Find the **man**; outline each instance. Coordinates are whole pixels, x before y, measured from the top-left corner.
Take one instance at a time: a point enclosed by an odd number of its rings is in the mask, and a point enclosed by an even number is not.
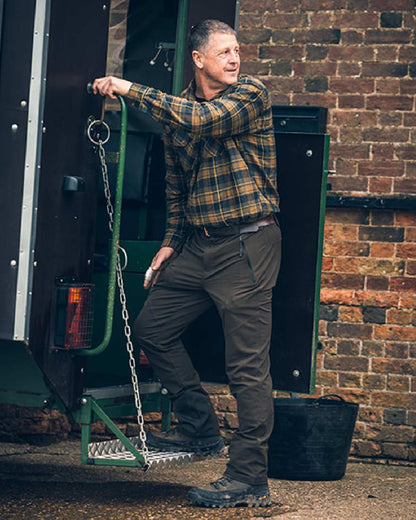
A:
[[[194,504],[217,507],[228,507],[238,505],[265,506],[271,504],[267,480],[267,443],[273,427],[273,406],[269,356],[272,289],[276,282],[280,261],[280,229],[275,218],[279,205],[276,183],[276,167],[270,98],[264,86],[254,78],[239,75],[240,64],[239,47],[234,29],[218,20],[206,20],[191,29],[189,48],[193,60],[195,76],[193,81],[180,97],[165,94],[155,89],[109,77],[95,80],[94,91],[112,97],[117,94],[128,97],[138,109],[148,113],[163,123],[165,132],[166,190],[168,212],[165,238],[147,273],[144,286],[152,289],[135,324],[135,334],[164,385],[169,390],[179,425],[163,434],[148,434],[149,447],[158,449],[193,451],[207,455],[218,453],[223,447],[215,412],[181,341],[181,335],[188,325],[212,305],[216,306],[222,321],[226,347],[226,368],[231,391],[236,398],[239,424],[229,447],[229,461],[223,477],[204,487],[191,489],[188,496]]]

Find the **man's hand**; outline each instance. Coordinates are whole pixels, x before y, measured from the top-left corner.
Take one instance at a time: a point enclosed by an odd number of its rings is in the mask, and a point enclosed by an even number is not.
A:
[[[155,284],[158,278],[161,271],[165,266],[167,262],[175,257],[176,253],[174,249],[170,247],[162,247],[158,252],[153,259],[151,263],[151,269],[153,270],[153,274],[150,278],[145,277],[144,285],[144,289],[148,289]]]
[[[107,77],[99,78],[95,79],[92,86],[92,89],[95,94],[99,93],[103,96],[108,96],[112,99],[116,99],[116,93],[122,96],[126,96],[132,84],[132,82],[119,78],[111,76],[105,76]]]

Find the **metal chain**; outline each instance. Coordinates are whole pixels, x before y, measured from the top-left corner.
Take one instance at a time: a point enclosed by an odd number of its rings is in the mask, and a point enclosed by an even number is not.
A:
[[[120,301],[122,309],[122,318],[124,322],[124,332],[126,339],[126,348],[128,353],[135,404],[137,412],[137,419],[139,427],[139,437],[141,442],[142,454],[145,463],[144,470],[148,469],[149,465],[148,461],[149,451],[146,442],[146,433],[144,427],[144,420],[139,388],[139,382],[136,369],[136,362],[134,356],[134,347],[131,338],[131,328],[129,322],[129,316],[122,272],[119,254],[117,254],[116,269],[116,274],[120,297]],[[109,220],[109,228],[111,232],[113,231],[114,213],[109,182],[108,170],[105,158],[105,150],[101,140],[98,145],[104,188],[104,192],[106,200],[106,207]]]

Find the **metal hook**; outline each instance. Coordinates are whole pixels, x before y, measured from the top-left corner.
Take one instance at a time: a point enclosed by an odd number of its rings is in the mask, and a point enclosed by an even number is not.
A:
[[[160,44],[155,55],[150,61],[149,63],[151,66],[155,65],[156,62],[163,48],[162,44],[161,46]]]

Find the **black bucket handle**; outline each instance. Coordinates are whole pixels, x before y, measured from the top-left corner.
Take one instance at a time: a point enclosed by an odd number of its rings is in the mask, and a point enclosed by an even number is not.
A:
[[[326,399],[330,398],[334,398],[339,400],[343,403],[341,404],[347,404],[344,398],[336,394],[326,394],[328,395],[324,395],[316,399],[313,403],[313,405],[318,406],[319,406],[320,402]]]

